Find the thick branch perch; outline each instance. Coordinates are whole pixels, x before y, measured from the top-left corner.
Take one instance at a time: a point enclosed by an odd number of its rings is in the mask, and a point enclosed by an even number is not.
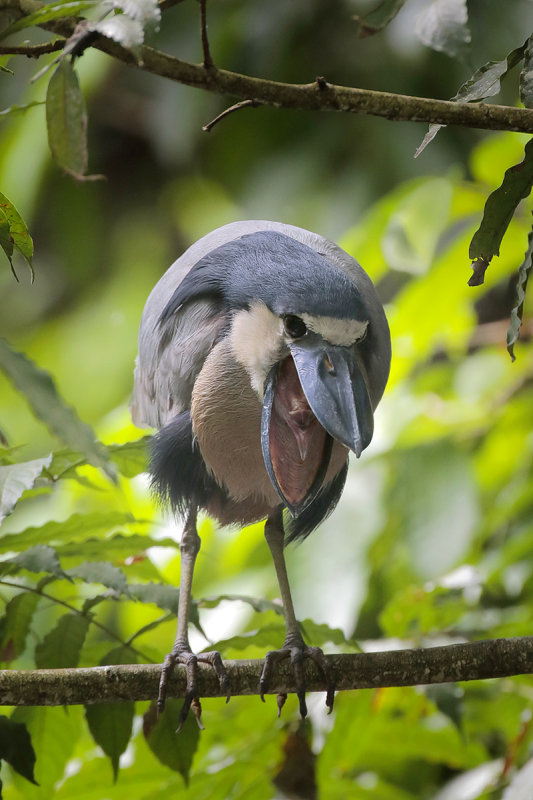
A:
[[[533,637],[488,640],[469,644],[459,644],[423,649],[411,649],[372,653],[331,655],[325,656],[335,673],[338,690],[419,685],[496,678],[533,672]],[[152,700],[157,696],[161,665],[124,665],[77,669],[18,671],[0,670],[0,705],[68,705],[137,700]],[[262,660],[225,661],[230,678],[232,695],[258,695],[259,680],[263,664]],[[202,697],[222,696],[214,671],[200,663],[199,690]],[[295,690],[289,664],[282,664],[275,670],[269,693]],[[168,696],[183,697],[185,692],[185,667],[178,667],[168,686]],[[305,671],[308,689],[312,691],[325,691],[325,685],[314,664],[306,662]]]

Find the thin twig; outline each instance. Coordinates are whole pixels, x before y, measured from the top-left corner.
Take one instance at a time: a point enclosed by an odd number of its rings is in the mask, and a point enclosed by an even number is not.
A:
[[[65,46],[66,39],[61,38],[51,42],[45,43],[38,45],[16,45],[0,46],[0,55],[24,55],[30,58],[38,58],[43,55],[61,50]]]
[[[206,0],[199,0],[200,4],[201,37],[203,56],[203,65],[205,69],[213,69],[214,63],[210,51],[207,29]]]
[[[251,99],[247,99],[239,102],[227,108],[208,123],[201,128],[205,132],[210,132],[213,127],[220,121],[229,115],[243,108],[250,107],[256,107],[262,104],[257,101]]]
[[[499,678],[533,673],[533,636],[490,640],[428,648],[325,656],[339,690],[368,689],[396,686],[409,686]],[[0,670],[0,705],[66,705],[153,699],[157,696],[161,665],[121,665],[78,669],[16,670]],[[258,695],[263,660],[224,661],[230,681],[232,695]],[[198,695],[205,697],[225,696],[215,672],[210,666],[198,664]],[[274,670],[268,693],[295,692],[294,675],[290,663],[280,662]],[[303,666],[305,682],[309,691],[326,691],[325,681],[316,665],[309,660]],[[168,685],[168,697],[183,697],[186,690],[186,667],[177,666]]]

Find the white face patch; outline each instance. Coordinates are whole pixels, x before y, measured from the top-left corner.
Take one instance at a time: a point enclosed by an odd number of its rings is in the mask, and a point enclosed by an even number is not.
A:
[[[332,345],[345,346],[350,346],[364,337],[368,326],[368,320],[361,321],[350,319],[341,319],[323,316],[311,315],[303,313],[299,315],[309,329],[320,336]]]
[[[231,346],[237,361],[244,366],[250,377],[251,384],[261,400],[263,397],[263,389],[266,378],[273,365],[279,361],[284,350],[283,323],[281,319],[270,311],[262,302],[258,301],[248,309],[241,310],[234,315],[230,335]]]

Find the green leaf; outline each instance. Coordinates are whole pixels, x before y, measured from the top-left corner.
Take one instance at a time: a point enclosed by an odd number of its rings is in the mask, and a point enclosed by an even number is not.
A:
[[[31,272],[32,282],[34,276],[32,263],[33,253],[33,242],[26,225],[21,216],[11,201],[4,195],[0,192],[0,210],[2,213],[0,217],[0,243],[10,262],[14,275],[15,274],[11,258],[14,247],[18,250],[27,262]],[[9,244],[6,244],[6,231],[5,227],[6,221],[9,228]]]
[[[94,740],[111,760],[115,782],[118,775],[119,761],[120,757],[127,747],[131,737],[135,708],[135,702],[85,705],[85,713],[91,734]],[[117,647],[106,654],[99,664],[103,666],[114,664],[128,664],[137,663],[136,655],[128,648],[124,647]]]
[[[85,713],[90,732],[96,742],[111,761],[115,782],[118,776],[119,762],[120,757],[127,747],[131,737],[135,706],[133,702],[126,703],[114,703],[89,705],[85,707]]]
[[[90,623],[90,619],[80,614],[68,613],[60,617],[55,627],[35,646],[35,661],[37,668],[69,668],[78,666],[81,651]]]
[[[477,69],[469,79],[462,84],[455,96],[451,98],[452,102],[468,103],[473,102],[479,102],[487,98],[498,94],[501,88],[501,79],[522,60],[527,43],[513,50],[502,61],[490,61]],[[415,158],[419,156],[425,148],[435,137],[440,130],[447,126],[439,124],[430,124],[428,131],[415,153]]]
[[[115,477],[115,466],[109,462],[107,452],[97,440],[91,427],[80,420],[74,409],[66,404],[60,396],[50,374],[39,367],[24,355],[11,349],[5,341],[0,340],[0,367],[18,390],[24,394],[34,414],[47,425],[50,431],[68,446],[81,451],[92,465],[105,471],[111,478]]]
[[[446,53],[451,56],[455,56],[462,52],[467,44],[471,42],[471,35],[467,25],[468,15],[466,0],[433,0],[417,17],[415,24],[415,32],[420,40],[427,46],[437,51]]]
[[[515,305],[511,311],[509,327],[507,333],[507,349],[513,361],[515,360],[514,350],[514,346],[518,339],[520,328],[522,323],[523,309],[525,299],[528,280],[533,264],[533,230],[529,232],[528,241],[528,247],[525,254],[524,260],[520,266],[518,272],[518,277],[516,289],[516,298]]]
[[[0,111],[0,117],[9,115],[15,113],[24,113],[31,108],[45,104],[45,101],[33,101],[26,104],[20,105],[13,105]]]
[[[150,436],[144,436],[137,440],[121,444],[103,445],[109,458],[117,467],[119,472],[125,477],[130,478],[147,471],[148,465]],[[81,451],[63,449],[53,453],[52,461],[48,471],[53,479],[76,477],[76,469],[87,464],[87,459]]]
[[[520,74],[520,98],[525,107],[529,108],[533,107],[533,35],[527,41],[525,47],[523,68]]]
[[[42,458],[0,467],[0,522],[11,512],[25,491],[31,489],[42,472],[43,468],[48,467],[51,461],[51,455]],[[0,360],[1,354],[2,343],[0,339]]]
[[[378,33],[393,20],[407,0],[382,0],[376,7],[362,17],[354,16],[355,21],[358,23],[358,35],[362,38]]]
[[[61,567],[60,563],[54,548],[44,545],[37,545],[30,548],[16,556],[3,562],[4,565],[14,564],[23,569],[36,573],[46,572],[60,578],[65,578],[65,574]]]
[[[93,0],[76,0],[73,2],[47,5],[35,12],[27,15],[14,22],[0,34],[0,40],[5,38],[11,34],[29,27],[38,26],[50,21],[66,17],[76,16],[88,9],[94,7],[99,4]]]
[[[130,523],[135,520],[130,514],[116,511],[108,512],[94,512],[86,514],[74,514],[63,521],[50,521],[39,527],[30,527],[17,533],[7,534],[0,538],[0,552],[19,551],[36,544],[59,544],[67,541],[72,544],[84,539],[89,534],[96,536],[109,533],[121,525]],[[100,550],[103,545],[100,539]],[[151,544],[156,544],[151,539]]]
[[[11,716],[12,721],[25,724],[30,736],[33,747],[37,755],[35,766],[35,779],[38,785],[34,787],[20,780],[14,774],[14,782],[21,796],[28,800],[48,800],[53,797],[55,784],[64,777],[64,773],[67,762],[71,758],[80,733],[79,716],[74,708],[66,710],[60,707],[18,707]]]
[[[157,540],[147,536],[135,535],[124,535],[119,533],[104,540],[95,538],[91,538],[78,542],[73,542],[57,547],[58,554],[62,557],[80,557],[86,560],[93,560],[101,557],[103,547],[108,558],[126,558],[136,555],[142,558],[149,547],[176,547],[176,541],[169,539]]]
[[[170,611],[177,615],[179,599],[179,590],[169,585],[161,584],[151,582],[144,584],[133,584],[129,586],[129,593],[136,599],[144,603],[152,603],[156,605],[161,609]]]
[[[13,241],[10,232],[9,222],[4,211],[0,207],[0,244],[10,263],[11,269],[15,278],[18,280],[18,277],[14,269],[12,258],[14,247]]]
[[[99,583],[121,594],[128,594],[128,586],[126,577],[122,571],[108,562],[87,562],[66,570],[66,575],[75,578],[79,578],[88,583]]]
[[[36,758],[31,739],[25,724],[16,721],[0,714],[0,759],[6,761],[14,770],[31,783],[36,784],[34,774],[34,770]]]
[[[222,601],[243,602],[251,606],[254,611],[261,613],[269,611],[273,611],[279,615],[284,616],[284,610],[281,604],[273,602],[263,598],[255,598],[245,595],[224,594],[211,598],[203,598],[198,601],[198,608],[216,608]]]
[[[88,162],[87,143],[87,118],[83,98],[77,77],[70,58],[62,58],[49,82],[46,100],[46,115],[49,147],[58,166],[76,179],[83,180],[87,171]]]
[[[218,641],[209,646],[208,651],[217,650],[224,652],[230,650],[244,650],[250,647],[256,647],[260,649],[271,649],[275,647],[280,647],[283,642],[285,634],[285,626],[273,624],[271,625],[266,625],[257,630],[250,631],[230,637],[230,638]]]
[[[200,732],[193,715],[189,714],[180,733],[176,735],[176,727],[182,700],[168,699],[163,714],[155,721],[157,716],[153,705],[145,715],[143,728],[146,740],[150,748],[160,762],[181,774],[186,785],[188,785],[190,771],[195,753],[198,747]]]
[[[469,249],[469,256],[473,261],[472,268],[474,272],[468,283],[472,286],[483,284],[484,274],[494,255],[498,255],[501,242],[517,207],[521,200],[529,196],[533,183],[533,138],[525,145],[525,155],[524,160],[508,169],[505,173],[502,184],[488,197],[484,209],[482,222],[472,239]]]
[[[41,598],[36,592],[24,591],[18,594],[9,601],[6,607],[5,613],[0,622],[0,636],[2,655],[2,660],[7,661],[18,657],[24,650],[26,641],[34,614]]]

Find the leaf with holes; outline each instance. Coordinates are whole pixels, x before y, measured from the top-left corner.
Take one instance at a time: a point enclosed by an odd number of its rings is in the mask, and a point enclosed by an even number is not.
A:
[[[528,241],[528,247],[524,259],[518,271],[518,279],[516,289],[516,302],[511,312],[509,328],[507,334],[507,349],[513,361],[515,361],[514,346],[518,339],[522,322],[523,310],[528,280],[533,264],[533,230],[529,232]]]
[[[23,354],[11,349],[5,341],[0,340],[0,367],[18,390],[24,394],[33,412],[49,429],[55,435],[68,446],[83,452],[89,463],[103,470],[111,478],[115,478],[116,468],[109,460],[107,452],[96,437],[91,427],[80,419],[74,409],[66,404],[60,396],[50,374],[38,366]]]
[[[533,183],[533,138],[525,145],[525,156],[523,161],[509,168],[505,173],[502,184],[487,199],[484,210],[481,225],[472,238],[469,249],[469,255],[473,262],[472,267],[474,272],[468,283],[472,286],[483,284],[484,274],[494,255],[499,255],[500,244],[519,203],[530,194]]]
[[[63,58],[50,79],[46,99],[46,115],[49,146],[54,159],[60,168],[73,177],[79,180],[85,180],[88,163],[87,140],[87,119],[84,102],[77,76],[69,58]]]
[[[444,52],[451,56],[455,56],[462,52],[467,44],[471,42],[471,35],[467,24],[468,20],[468,13],[466,0],[433,0],[417,17],[415,24],[415,32],[422,43],[431,48],[440,52]]]
[[[49,466],[51,459],[51,455],[42,458],[0,467],[0,522],[9,514],[11,513],[24,492],[32,488],[45,467]],[[2,344],[0,341],[0,349]]]
[[[31,739],[25,724],[13,720],[3,715],[0,715],[0,759],[5,760],[18,773],[32,783],[36,784],[34,776],[34,770],[36,758]]]
[[[35,647],[35,661],[37,668],[47,669],[52,668],[69,668],[78,666],[81,650],[84,643],[90,622],[88,617],[75,613],[68,613],[61,616],[56,625]]]
[[[361,17],[357,15],[353,17],[358,25],[358,33],[360,38],[364,38],[376,34],[388,25],[396,16],[407,0],[382,0],[376,7]]]

